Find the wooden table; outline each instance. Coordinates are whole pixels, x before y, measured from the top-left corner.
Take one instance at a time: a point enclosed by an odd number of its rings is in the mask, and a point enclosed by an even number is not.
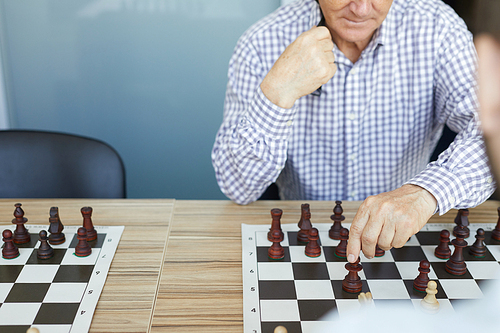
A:
[[[243,311],[241,250],[241,223],[271,225],[270,209],[275,207],[283,209],[282,223],[297,223],[300,217],[300,205],[304,202],[284,201],[261,201],[245,206],[239,206],[228,201],[176,201],[167,248],[152,325],[151,332],[243,332]],[[497,210],[500,202],[488,201],[479,207],[470,210],[469,222],[495,223],[498,219]],[[334,203],[311,201],[311,223],[332,223],[329,217],[333,212]],[[361,202],[343,202],[345,222],[351,222]],[[453,223],[457,211],[453,210],[443,216],[434,216],[430,222]]]
[[[27,224],[49,224],[48,220],[50,207],[55,206],[59,207],[59,215],[64,225],[81,225],[83,220],[79,209],[84,206],[93,206],[93,221],[95,225],[104,225],[108,226],[121,225],[126,226],[113,261],[92,322],[90,332],[148,332],[151,325],[152,316],[156,297],[159,278],[162,270],[163,260],[174,203],[174,200],[106,200],[84,199],[21,199],[17,200],[4,199],[0,201],[0,225],[11,225],[16,202],[20,202],[28,220]]]
[[[125,228],[95,313],[90,332],[243,332],[243,306],[241,252],[241,223],[271,225],[270,209],[276,207],[284,210],[282,223],[297,223],[300,216],[300,201],[261,201],[245,206],[239,206],[229,201],[155,200],[36,199],[8,200],[3,198],[0,202],[0,224],[11,225],[15,202],[22,202],[29,224],[48,224],[50,206],[58,206],[61,219],[65,225],[81,225],[80,207],[89,206],[94,207],[93,220],[96,225],[124,225]],[[470,222],[493,223],[498,220],[497,209],[499,201],[489,201],[478,207],[470,210]],[[335,206],[334,202],[310,202],[313,223],[331,223],[330,216]],[[351,222],[360,202],[343,202],[345,221]],[[435,215],[430,222],[453,223],[456,214],[454,210],[441,217]]]

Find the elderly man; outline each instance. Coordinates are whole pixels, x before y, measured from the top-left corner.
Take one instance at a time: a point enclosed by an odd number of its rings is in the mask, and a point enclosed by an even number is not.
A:
[[[278,10],[252,26],[240,39],[230,62],[223,123],[217,135],[212,154],[212,159],[219,185],[226,195],[237,203],[245,204],[257,199],[270,183],[277,182],[282,199],[309,200],[364,200],[351,225],[347,260],[355,262],[361,249],[368,258],[373,257],[377,243],[384,250],[403,246],[410,236],[420,230],[435,212],[442,214],[453,208],[472,207],[486,200],[494,190],[495,185],[490,173],[482,139],[475,120],[477,104],[475,92],[475,51],[471,36],[462,20],[447,5],[437,0],[300,0]],[[428,161],[445,124],[458,133],[454,142],[433,164]]]

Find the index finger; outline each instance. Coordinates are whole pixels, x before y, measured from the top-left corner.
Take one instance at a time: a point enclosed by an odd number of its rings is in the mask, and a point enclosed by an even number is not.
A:
[[[350,228],[347,249],[347,260],[352,263],[356,261],[359,256],[361,249],[361,237],[368,220],[368,214],[362,211],[361,207],[359,208],[354,218]]]

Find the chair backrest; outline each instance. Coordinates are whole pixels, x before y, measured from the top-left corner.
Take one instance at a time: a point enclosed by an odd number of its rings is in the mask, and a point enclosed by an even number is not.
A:
[[[8,130],[0,132],[0,198],[126,198],[125,170],[123,162],[118,153],[109,145],[101,141],[90,138],[69,134],[53,132],[25,130]]]

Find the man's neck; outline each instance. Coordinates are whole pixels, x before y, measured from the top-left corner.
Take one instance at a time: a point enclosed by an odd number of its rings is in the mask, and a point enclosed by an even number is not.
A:
[[[330,30],[331,31],[332,39],[339,49],[354,65],[360,57],[362,52],[368,45],[373,35],[365,40],[357,42],[350,42],[343,39],[338,36],[334,31]]]

